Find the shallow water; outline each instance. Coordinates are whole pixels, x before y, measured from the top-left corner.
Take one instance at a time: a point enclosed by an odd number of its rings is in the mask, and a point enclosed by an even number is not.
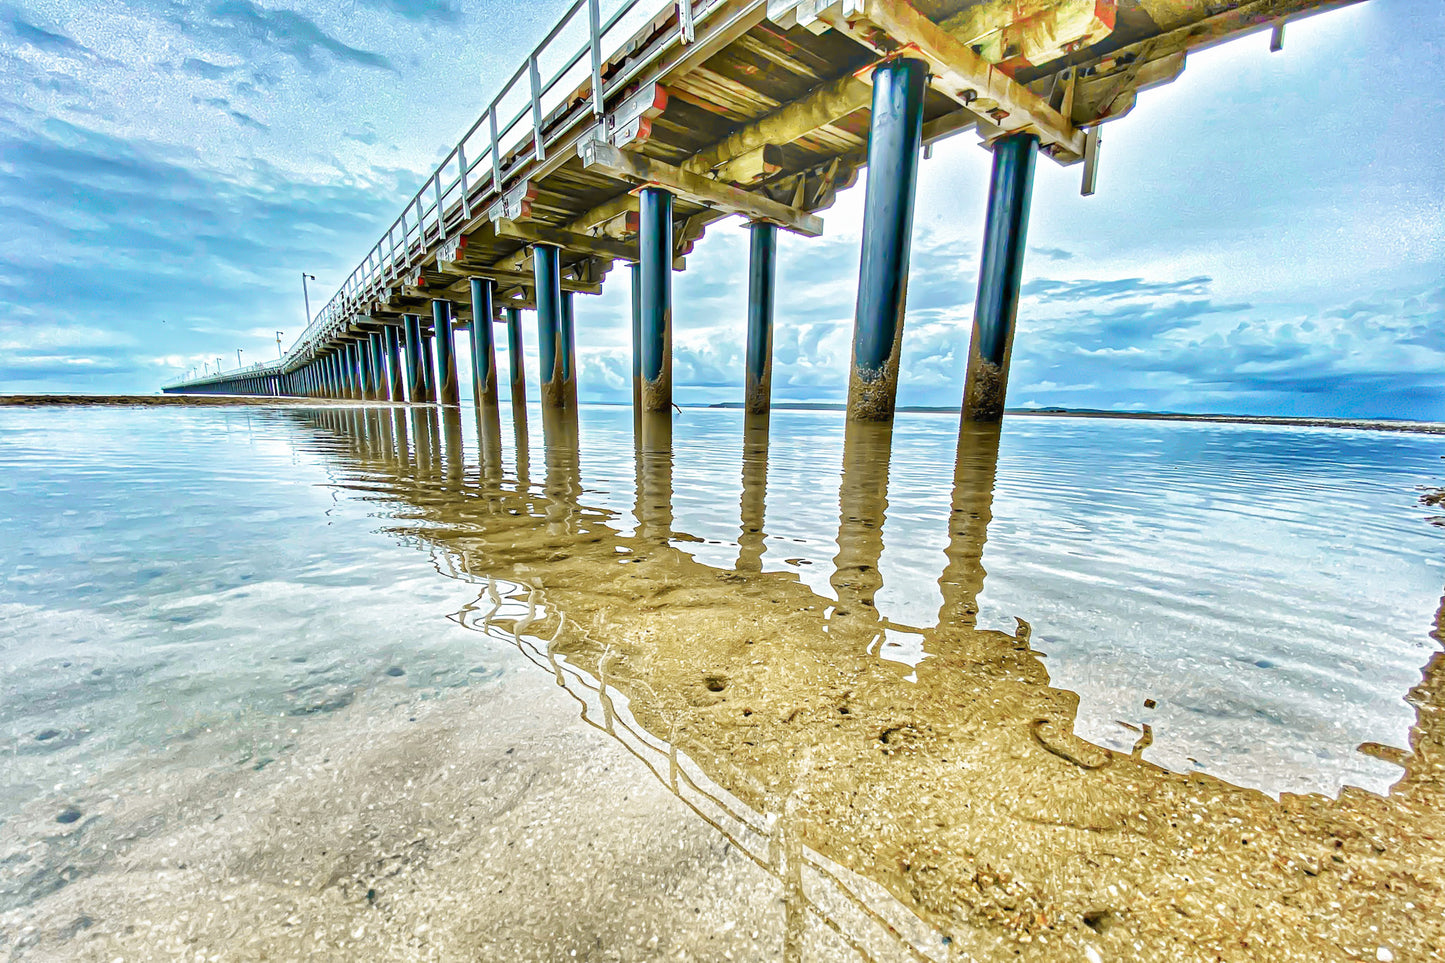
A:
[[[914,958],[1021,951],[1076,960],[1083,950],[1158,959],[1161,944],[1240,947],[1238,910],[1188,910],[1179,862],[1203,858],[1179,822],[1246,840],[1205,845],[1213,874],[1241,871],[1253,893],[1326,912],[1299,951],[1426,947],[1439,926],[1414,921],[1421,907],[1440,909],[1438,762],[1424,724],[1445,560],[1421,490],[1440,484],[1440,439],[1416,433],[1166,422],[1012,417],[1001,431],[958,434],[956,417],[904,414],[892,432],[844,427],[839,413],[778,412],[762,427],[731,411],[693,410],[646,428],[640,445],[626,409],[584,408],[577,423],[532,412],[523,429],[416,409],[0,410],[0,637],[4,674],[0,721],[0,908],[34,928],[6,948],[112,947],[100,910],[56,909],[97,878],[124,885],[123,852],[154,837],[172,846],[226,795],[270,791],[305,772],[309,750],[355,744],[383,761],[403,751],[378,720],[425,705],[484,744],[497,737],[447,714],[515,703],[550,747],[535,779],[562,783],[572,741],[584,758],[614,753],[609,786],[658,800],[653,847],[724,838],[787,911],[757,909],[752,936],[797,958]],[[1393,916],[1371,917],[1319,882],[1333,841],[1383,838],[1392,851],[1338,886],[1395,880],[1394,856],[1420,867]],[[742,914],[748,883],[717,883],[711,915]],[[580,813],[568,818],[602,848],[640,845]],[[323,851],[328,830],[319,824],[294,844]],[[753,946],[730,926],[712,950]],[[596,958],[635,957],[599,935]],[[239,853],[259,842],[240,830],[226,842]],[[708,956],[670,928],[677,952]],[[564,697],[569,718],[547,713]]]

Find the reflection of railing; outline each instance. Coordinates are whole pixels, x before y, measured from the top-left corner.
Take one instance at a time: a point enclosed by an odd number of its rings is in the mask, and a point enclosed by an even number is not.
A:
[[[390,281],[424,258],[429,240],[446,240],[450,227],[462,225],[484,206],[473,199],[501,199],[507,181],[528,163],[547,159],[545,126],[555,111],[584,108],[600,118],[606,94],[632,81],[634,71],[623,71],[603,84],[604,44],[617,28],[634,31],[645,22],[637,18],[623,25],[642,0],[627,0],[603,22],[600,0],[576,0],[510,77],[487,108],[427,178],[396,219],[313,320],[287,354],[297,354],[324,340],[333,326],[347,317],[378,285]],[[672,0],[654,18],[677,10],[681,41],[689,43],[695,21],[721,4],[721,0]],[[586,40],[577,48],[562,47],[561,40],[586,10]],[[560,65],[544,80],[544,62],[561,59]],[[631,45],[618,42],[614,56],[631,53]]]
[[[553,651],[551,643],[567,624],[565,612],[550,613],[538,603],[536,589],[489,578],[477,599],[452,617],[458,624],[514,645],[531,662],[554,676],[560,686],[581,706],[581,721],[613,738],[689,808],[764,871],[780,879],[788,890],[789,848],[783,841],[784,822],[777,814],[760,814],[711,780],[676,744],[652,736],[631,716],[628,695],[610,687],[607,681],[608,650],[599,659],[600,678]],[[891,946],[919,963],[943,959],[941,944],[933,956],[918,946],[933,932],[880,886],[860,878],[810,848],[796,845],[797,888],[789,895],[801,904],[792,908],[812,914],[866,961],[875,959],[865,942],[869,937],[855,933],[861,924],[885,935]],[[432,544],[431,551],[439,573],[480,584],[447,550]],[[553,640],[546,642],[525,632],[554,617],[558,620]],[[839,910],[845,907],[857,918],[840,921]],[[897,918],[890,920],[882,912],[882,906],[890,907]],[[917,930],[914,939],[900,931],[905,928]]]

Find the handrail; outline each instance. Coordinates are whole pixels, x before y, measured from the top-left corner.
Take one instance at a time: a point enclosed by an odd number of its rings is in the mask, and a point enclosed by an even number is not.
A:
[[[284,358],[274,361],[256,362],[233,369],[205,374],[199,377],[180,376],[161,386],[165,388],[178,387],[185,384],[202,384],[217,381],[232,380],[238,378],[281,373],[284,369]]]
[[[601,16],[600,0],[575,0],[540,42],[533,48],[481,114],[407,202],[400,213],[288,350],[287,358],[310,347],[337,320],[342,317],[376,285],[391,280],[425,254],[429,237],[447,238],[447,211],[459,202],[464,220],[472,217],[472,193],[487,191],[500,198],[509,173],[505,158],[517,153],[530,139],[534,158],[539,161],[545,158],[543,127],[547,101],[556,95],[558,86],[587,61],[586,83],[590,88],[593,115],[603,115],[606,92],[602,79],[603,39],[643,2],[627,0],[604,21]],[[544,83],[539,67],[554,43],[586,7],[586,39]],[[692,5],[708,6],[707,0],[674,0],[659,5],[658,14],[670,6],[687,9],[680,21],[690,26],[697,21]],[[525,103],[514,115],[498,117],[505,101],[522,91]],[[469,152],[466,146],[486,125],[483,149]],[[517,89],[525,76],[528,89]],[[518,155],[514,167],[524,162]],[[475,173],[484,169],[486,178]]]

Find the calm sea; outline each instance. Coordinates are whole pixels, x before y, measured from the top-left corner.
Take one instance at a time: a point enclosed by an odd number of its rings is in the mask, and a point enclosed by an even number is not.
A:
[[[199,842],[228,799],[260,800],[256,812],[283,812],[291,785],[365,745],[370,768],[340,776],[358,799],[377,786],[404,786],[383,807],[402,808],[439,765],[485,782],[487,763],[417,757],[415,774],[389,770],[416,747],[501,739],[488,719],[536,717],[539,761],[522,806],[535,814],[518,843],[552,821],[632,855],[686,837],[762,847],[745,865],[864,958],[887,958],[855,930],[881,926],[926,958],[1023,934],[1030,953],[1128,950],[1152,931],[1137,906],[1091,909],[1088,876],[1110,885],[1112,869],[1075,865],[1097,846],[1049,835],[1011,870],[981,853],[1019,820],[1108,834],[1157,817],[1164,794],[1211,793],[1225,801],[1193,821],[1280,824],[1279,806],[1332,806],[1390,795],[1410,767],[1411,734],[1445,585],[1445,528],[1421,496],[1442,483],[1441,437],[1407,432],[1011,416],[1000,432],[959,433],[956,416],[902,414],[892,431],[846,429],[840,412],[777,412],[761,427],[732,410],[686,410],[639,442],[628,409],[584,406],[577,418],[485,421],[413,409],[165,408],[0,408],[0,906],[13,926],[0,949],[68,954],[66,947],[163,947],[85,903],[136,878],[180,886],[188,860],[136,855],[144,845],[233,853],[202,881],[266,906],[276,892],[244,888],[268,828],[242,820],[223,841]],[[564,818],[543,790],[586,759],[613,756],[596,798],[659,795],[656,837],[622,843],[588,805]],[[768,907],[741,929],[726,928],[732,883],[702,884],[718,950],[770,946]],[[385,925],[355,927],[387,887],[375,881],[350,894],[329,947],[393,937]],[[633,953],[600,921],[594,959],[700,951],[674,927]],[[919,877],[913,866],[930,831],[971,862]],[[194,914],[166,929],[223,949],[250,932],[245,919],[216,936]],[[978,895],[995,876],[1037,891],[991,916]],[[862,880],[831,898],[786,867]],[[629,884],[629,856],[578,889],[582,895]],[[1126,782],[1134,816],[1105,806],[1104,774]],[[780,909],[777,936],[789,947],[805,925]],[[472,824],[474,837],[513,831],[496,815]],[[937,829],[894,841],[891,832],[937,816]],[[497,931],[538,932],[526,912]],[[297,840],[324,852],[328,827]]]

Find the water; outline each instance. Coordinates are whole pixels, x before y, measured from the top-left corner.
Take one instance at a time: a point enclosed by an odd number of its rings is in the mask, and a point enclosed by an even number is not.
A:
[[[1432,698],[1445,534],[1420,496],[1440,480],[1441,440],[1429,433],[1015,417],[1000,432],[957,433],[956,417],[904,414],[892,432],[845,427],[838,413],[779,412],[762,428],[729,411],[695,410],[649,425],[640,448],[626,409],[584,408],[578,424],[531,414],[523,431],[420,411],[255,408],[0,410],[0,752],[0,946],[18,954],[149,953],[296,945],[295,915],[314,951],[346,958],[469,952],[546,959],[558,945],[603,958],[995,958],[1160,958],[1166,949],[1269,946],[1291,913],[1301,921],[1275,954],[1408,953],[1438,937],[1440,844],[1439,722],[1411,730]],[[231,902],[241,916],[201,926],[187,901]]]

